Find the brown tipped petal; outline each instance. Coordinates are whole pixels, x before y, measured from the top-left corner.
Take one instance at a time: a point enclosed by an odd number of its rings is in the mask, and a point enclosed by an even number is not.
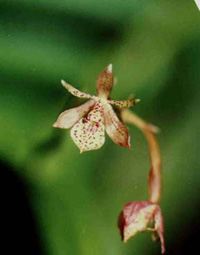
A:
[[[97,92],[98,96],[104,98],[108,98],[111,90],[112,90],[114,78],[113,79],[112,68],[112,64],[110,64],[105,70],[98,75],[96,85]]]
[[[63,80],[61,80],[61,84],[73,95],[80,98],[95,98],[95,96],[82,92],[78,90],[71,85],[67,83]]]
[[[112,108],[109,104],[106,104],[104,110],[104,119],[105,123],[106,131],[108,135],[113,141],[115,143],[120,146],[124,147],[131,148],[130,143],[130,139],[129,132],[125,125],[119,120],[116,114]]]
[[[74,124],[80,120],[83,116],[87,114],[87,113],[90,109],[95,103],[93,100],[89,100],[89,101],[85,103],[78,107],[70,109],[65,111],[60,114],[57,120],[53,125],[53,127],[65,129],[71,128]]]

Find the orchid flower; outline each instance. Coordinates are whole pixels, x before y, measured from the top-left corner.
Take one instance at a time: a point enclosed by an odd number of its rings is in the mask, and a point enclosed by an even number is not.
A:
[[[112,72],[112,63],[103,71],[98,75],[96,84],[97,96],[87,94],[78,90],[63,80],[61,82],[64,87],[73,95],[80,98],[86,98],[90,100],[78,107],[70,109],[65,111],[60,114],[57,120],[53,125],[53,127],[65,129],[71,128],[70,135],[74,142],[80,150],[80,152],[94,150],[96,150],[102,147],[105,141],[105,131],[107,132],[108,136],[112,139],[114,143],[123,147],[131,148],[130,143],[130,138],[128,130],[124,124],[119,120],[111,105],[114,105],[120,108],[128,108],[134,105],[141,100],[137,99],[133,99],[118,101],[110,99],[109,95],[112,89],[114,80]]]
[[[122,212],[121,213],[118,220],[118,226],[121,233],[122,239],[126,243],[130,238],[134,237],[137,232],[145,231],[145,230],[154,232],[153,233],[153,240],[157,240],[156,236],[158,236],[161,242],[161,249],[162,255],[165,251],[164,230],[163,218],[161,210],[159,205],[149,202],[141,201],[137,201],[135,202],[131,202],[125,205]]]

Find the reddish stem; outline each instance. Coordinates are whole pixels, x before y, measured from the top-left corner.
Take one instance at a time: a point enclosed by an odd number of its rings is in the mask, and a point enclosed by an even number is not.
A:
[[[149,173],[149,201],[156,204],[159,204],[161,197],[162,184],[161,173],[161,157],[158,143],[155,134],[156,133],[158,132],[158,128],[154,126],[151,124],[147,123],[128,109],[124,109],[123,111],[122,109],[121,115],[123,122],[132,124],[133,125],[137,127],[142,131],[146,138],[148,143],[150,156],[151,165]]]

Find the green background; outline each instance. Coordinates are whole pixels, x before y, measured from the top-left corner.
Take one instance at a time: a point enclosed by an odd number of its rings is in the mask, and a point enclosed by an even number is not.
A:
[[[129,126],[133,150],[128,150],[117,146],[106,136],[106,142],[102,149],[81,154],[70,138],[68,130],[59,130],[51,127],[62,110],[81,104],[83,101],[72,97],[60,84],[60,80],[64,79],[79,89],[88,93],[95,93],[95,78],[109,63],[113,64],[114,74],[118,81],[112,93],[112,99],[126,99],[131,93],[143,101],[131,109],[146,120],[160,127],[159,141],[163,160],[163,191],[161,204],[165,221],[165,233],[167,250],[172,253],[180,246],[199,228],[200,190],[199,128],[200,124],[199,114],[200,82],[200,13],[193,1],[185,1],[172,0],[166,1],[122,0],[44,0],[36,1],[32,0],[4,1],[0,0],[0,145],[1,161],[10,166],[15,173],[24,183],[37,229],[37,233],[44,255],[115,255],[160,254],[160,245],[152,242],[149,233],[140,234],[126,244],[122,244],[117,228],[117,217],[126,202],[138,200],[146,200],[148,196],[148,186],[149,155],[146,142],[140,131],[133,127]],[[12,193],[12,187],[7,183],[7,190]]]

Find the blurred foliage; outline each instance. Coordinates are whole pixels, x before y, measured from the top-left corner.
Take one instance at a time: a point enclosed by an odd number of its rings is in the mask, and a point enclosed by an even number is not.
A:
[[[132,150],[121,148],[108,139],[101,150],[80,154],[70,138],[68,131],[52,129],[52,124],[62,110],[83,103],[73,97],[59,84],[62,78],[85,92],[95,93],[95,81],[97,74],[105,68],[109,63],[113,63],[114,73],[118,81],[112,93],[112,99],[125,99],[132,93],[143,101],[132,109],[142,117],[160,127],[159,140],[163,157],[163,191],[162,204],[165,220],[165,230],[167,250],[173,252],[176,246],[185,240],[200,223],[198,214],[200,205],[199,197],[200,187],[199,133],[200,63],[200,14],[193,1],[184,1],[104,0],[99,1],[85,0],[12,0],[4,1],[0,0],[0,121],[0,145],[1,161],[12,166],[13,170],[27,183],[30,203],[33,210],[44,252],[49,255],[84,254],[106,255],[159,254],[160,246],[152,242],[148,233],[138,235],[126,245],[122,244],[116,225],[118,215],[126,201],[147,200],[147,175],[149,168],[149,160],[146,142],[141,133],[134,127],[130,127]]]

